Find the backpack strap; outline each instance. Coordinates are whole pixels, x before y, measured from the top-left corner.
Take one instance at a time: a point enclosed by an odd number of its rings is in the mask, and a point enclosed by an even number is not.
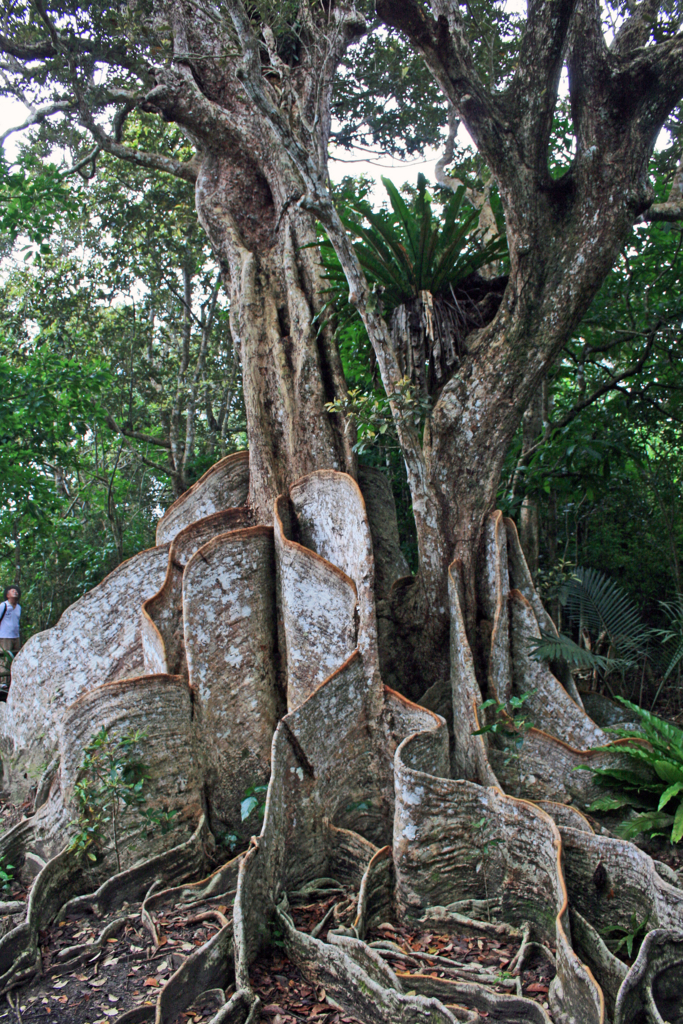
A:
[[[2,621],[6,613],[7,609],[7,601],[4,602],[4,607],[2,612],[0,615],[0,623],[2,623]]]

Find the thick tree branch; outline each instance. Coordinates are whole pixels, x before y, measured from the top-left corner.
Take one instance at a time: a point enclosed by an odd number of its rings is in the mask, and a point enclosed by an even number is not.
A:
[[[8,137],[13,134],[24,130],[34,125],[42,123],[48,118],[57,113],[66,113],[74,110],[76,105],[74,101],[65,100],[52,103],[34,110],[31,113],[22,124],[10,128],[0,135],[0,147]]]
[[[53,44],[51,40],[42,40],[36,43],[26,44],[16,43],[6,36],[0,33],[0,50],[19,60],[24,60],[28,61],[52,58],[57,55]]]
[[[107,133],[96,121],[91,110],[79,99],[79,104],[78,108],[81,122],[95,138],[100,148],[114,156],[148,169],[159,170],[195,184],[198,173],[198,167],[195,157],[188,161],[180,161],[172,157],[162,154],[134,149],[119,142]]]
[[[52,29],[53,39],[41,39],[33,43],[18,43],[0,32],[0,52],[4,53],[18,61],[29,62],[54,59],[61,53],[74,58],[85,57],[114,67],[128,70],[146,79],[149,75],[149,64],[133,60],[134,50],[128,46],[123,47],[109,46],[83,37],[65,36],[54,29],[51,23],[45,22]],[[26,76],[31,78],[31,69],[25,69]]]
[[[577,0],[530,0],[527,6],[528,10],[526,27],[521,41],[518,65],[513,81],[507,93],[508,117],[522,147],[527,165],[534,168],[538,180],[548,178],[547,152],[569,31]]]
[[[653,22],[655,24],[660,6],[660,0],[641,0],[630,17],[624,21],[615,36],[611,48],[613,53],[621,55],[627,54],[633,50],[646,44],[652,31]]]
[[[447,98],[455,108],[467,129],[497,177],[504,177],[507,168],[511,168],[519,162],[519,154],[505,117],[477,73],[462,18],[457,4],[440,0],[438,22],[429,17],[415,0],[377,0],[376,11],[384,23],[403,33],[423,55],[428,66]]]
[[[611,142],[610,138],[600,140],[600,131],[603,124],[604,94],[609,75],[608,52],[602,28],[601,13],[597,0],[579,0],[576,6],[572,28],[572,39],[567,58],[571,108],[577,140],[577,157],[580,162],[585,152],[593,153],[593,147],[602,142],[602,148]],[[623,124],[622,131],[626,131],[627,125]]]
[[[683,95],[683,32],[660,43],[641,47],[632,52],[630,59],[616,58],[609,53],[609,76],[601,85],[601,91],[604,96],[602,103],[608,109],[614,111],[614,132],[620,131],[622,139],[631,124],[651,150],[658,133],[669,115]],[[594,133],[597,143],[601,141],[601,125],[595,116],[594,121]]]

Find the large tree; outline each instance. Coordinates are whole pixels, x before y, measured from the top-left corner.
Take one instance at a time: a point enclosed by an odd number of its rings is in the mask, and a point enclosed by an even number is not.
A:
[[[181,3],[146,9],[17,5],[2,37],[14,94],[41,102],[29,120],[36,124],[58,114],[91,134],[96,146],[126,160],[167,171],[194,183],[198,215],[223,269],[231,297],[233,332],[242,360],[251,457],[251,503],[260,521],[270,521],[273,497],[306,470],[329,467],[356,473],[351,432],[338,415],[326,413],[324,404],[344,397],[345,383],[329,327],[319,328],[325,296],[315,249],[315,216],[323,221],[346,272],[352,300],[362,312],[389,397],[397,392],[402,375],[400,361],[327,190],[327,154],[335,73],[348,47],[368,29],[360,4],[227,5],[221,17]],[[588,306],[638,218],[653,204],[646,173],[655,141],[683,92],[677,16],[653,3],[612,5],[621,22],[609,45],[599,3],[530,3],[526,19],[504,17],[487,5],[435,4],[433,16],[418,2],[395,4],[379,3],[377,14],[421,52],[446,102],[466,126],[499,190],[506,219],[511,268],[504,298],[494,322],[469,338],[466,357],[438,395],[422,437],[395,403],[396,420],[413,500],[420,562],[418,582],[391,610],[401,635],[414,637],[400,658],[429,684],[445,676],[446,568],[455,556],[463,561],[469,634],[477,618],[476,568],[485,517],[494,504],[503,459],[525,408]],[[190,160],[126,140],[126,121],[137,107],[177,123],[196,148]],[[552,175],[552,131],[562,71],[567,69],[573,145],[572,161],[560,176]],[[678,178],[670,201],[649,216],[676,217]],[[372,77],[362,59],[356,69],[361,85]]]
[[[513,527],[491,513],[505,455],[525,409],[586,309],[640,215],[678,217],[676,176],[670,202],[654,210],[646,178],[657,135],[683,94],[683,44],[676,15],[659,3],[618,4],[621,24],[609,45],[596,0],[529,2],[525,19],[499,19],[494,4],[379,2],[378,15],[421,53],[446,102],[466,126],[499,192],[507,225],[511,269],[499,309],[490,323],[470,335],[421,432],[399,398],[405,390],[399,354],[330,196],[326,167],[335,72],[348,47],[368,28],[360,5],[317,2],[274,4],[228,0],[221,6],[187,2],[127,6],[18,4],[8,12],[1,40],[8,90],[40,101],[29,122],[66,117],[80,168],[89,170],[99,151],[194,182],[197,210],[230,289],[233,334],[242,362],[249,440],[248,505],[244,457],[221,462],[165,514],[153,549],[127,564],[22,656],[2,729],[8,776],[17,793],[44,756],[37,820],[24,831],[54,849],[78,771],[77,744],[95,712],[117,723],[139,716],[153,729],[156,785],[191,821],[205,804],[215,833],[233,823],[241,781],[262,781],[272,744],[272,775],[263,833],[241,863],[235,913],[236,983],[254,1014],[247,971],[268,915],[277,912],[289,953],[366,1020],[453,1019],[443,1005],[411,1003],[359,942],[374,900],[430,927],[477,912],[520,922],[527,913],[540,940],[556,944],[558,973],[551,997],[558,1020],[604,1021],[604,996],[571,945],[559,827],[563,832],[578,948],[600,975],[618,1019],[632,1023],[677,957],[676,936],[651,932],[642,967],[623,975],[594,928],[601,913],[622,928],[640,886],[651,923],[680,927],[683,896],[634,848],[609,846],[570,805],[592,791],[568,768],[589,763],[606,736],[585,713],[570,674],[558,666],[564,684],[529,658],[528,633],[553,627],[533,588]],[[374,563],[391,561],[392,533],[367,490],[367,513],[356,486],[351,430],[326,405],[344,406],[345,384],[330,325],[324,322],[325,288],[316,247],[316,218],[330,237],[374,349],[406,464],[418,535],[419,575],[392,589],[375,616]],[[336,859],[338,871],[368,860],[354,930],[323,949],[300,936],[279,899],[283,887],[331,872],[335,846],[354,854]],[[77,885],[67,856],[50,861],[25,927],[0,949],[10,981],[34,953],[37,933],[58,896]],[[482,689],[502,715],[525,700],[530,714],[517,758],[482,735]],[[138,109],[176,123],[196,148],[192,158],[137,146],[132,114]],[[395,678],[432,684],[429,706],[450,711],[454,740],[449,754],[444,722],[382,687],[378,667],[393,648]],[[574,150],[568,170],[553,177],[549,149],[562,71],[568,71]],[[143,599],[142,640],[115,641],[120,590]],[[476,992],[467,1004],[510,1021],[539,1012]],[[37,683],[48,688],[41,733],[20,703]],[[460,1003],[466,993],[426,982],[420,992]],[[169,743],[178,762],[177,790],[158,753]],[[393,822],[394,883],[391,889],[383,852]],[[63,648],[65,671],[46,680],[44,666]],[[192,841],[188,838],[170,873],[178,878]],[[221,1019],[243,1021],[237,1001]],[[91,135],[95,150],[83,152],[79,132]],[[79,664],[79,643],[95,652]],[[614,904],[599,901],[611,882]]]

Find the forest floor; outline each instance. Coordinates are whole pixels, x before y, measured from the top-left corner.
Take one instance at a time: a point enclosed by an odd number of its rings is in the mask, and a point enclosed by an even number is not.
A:
[[[9,994],[0,1010],[0,1022],[11,1024],[107,1024],[133,1008],[153,1005],[170,976],[231,917],[231,893],[185,905],[154,911],[155,940],[141,922],[139,902],[99,917],[81,910],[68,914],[40,933],[42,974]],[[486,980],[493,991],[512,991],[516,984],[508,971],[520,941],[465,934],[435,934],[384,922],[365,937],[402,980],[404,991],[411,991],[411,974],[462,980]],[[252,987],[262,1001],[261,1024],[297,1024],[304,1021],[319,1024],[359,1024],[329,999],[325,990],[308,982],[296,965],[287,957],[276,934],[272,945],[262,950],[249,969]],[[291,908],[295,925],[308,934],[321,924],[318,936],[324,940],[328,929],[339,924],[334,898]],[[211,1019],[233,989],[206,991],[173,1024],[203,1024]],[[522,994],[546,1004],[548,988],[554,970],[543,960],[526,965],[521,977]],[[342,903],[348,912],[355,902],[351,891]],[[101,942],[103,930],[115,931]],[[20,914],[11,923],[20,923]]]

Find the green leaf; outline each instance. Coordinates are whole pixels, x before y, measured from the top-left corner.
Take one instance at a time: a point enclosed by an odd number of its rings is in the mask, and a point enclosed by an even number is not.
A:
[[[653,766],[659,777],[664,781],[671,784],[678,783],[683,785],[683,767],[679,767],[671,762],[662,760],[657,760],[653,762]]]
[[[641,814],[630,820],[622,823],[614,829],[615,833],[622,838],[630,840],[644,832],[652,834],[663,834],[672,824],[674,820],[673,815],[654,811]]]
[[[626,806],[643,807],[650,806],[631,794],[621,794],[623,795],[606,796],[599,798],[591,803],[589,807],[589,812],[600,811],[608,811],[620,809]]]
[[[671,842],[675,844],[679,843],[683,837],[683,801],[681,801],[675,813],[671,835]]]
[[[668,787],[661,796],[658,805],[658,810],[660,810],[675,796],[683,789],[683,782],[678,782]]]
[[[570,666],[582,669],[598,670],[605,673],[625,662],[595,654],[563,634],[556,634],[542,630],[540,638],[536,637],[528,637],[528,645],[531,655],[534,660],[546,662],[559,661],[564,661]]]
[[[404,227],[408,241],[414,257],[417,251],[418,246],[419,230],[417,220],[414,214],[410,211],[395,185],[390,179],[383,177],[381,179],[384,186],[389,195],[391,204],[394,211],[402,223]],[[418,187],[419,189],[420,178],[425,176],[418,175]]]
[[[259,802],[258,798],[254,796],[249,796],[241,802],[241,820],[245,822],[258,806]]]

